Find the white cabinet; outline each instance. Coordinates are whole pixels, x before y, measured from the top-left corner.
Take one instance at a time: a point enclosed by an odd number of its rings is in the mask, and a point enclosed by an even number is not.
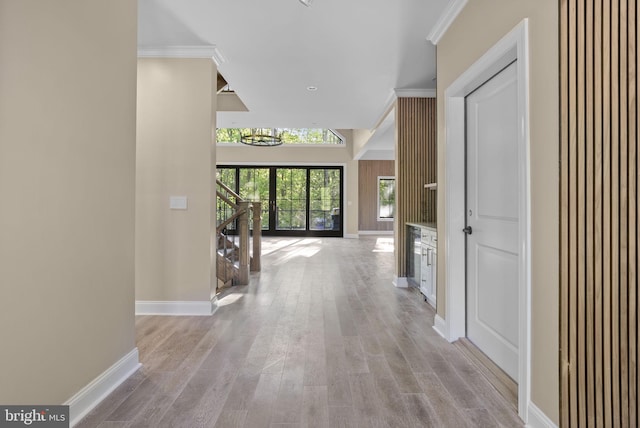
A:
[[[437,235],[435,223],[418,223],[408,222],[407,224],[407,278],[409,285],[419,288],[425,299],[428,302],[435,308],[437,290],[436,277],[437,255]]]
[[[425,297],[425,300],[435,307],[436,305],[436,293],[437,249],[437,235],[434,230],[426,228],[422,228],[421,244],[422,252],[420,286],[420,290]]]

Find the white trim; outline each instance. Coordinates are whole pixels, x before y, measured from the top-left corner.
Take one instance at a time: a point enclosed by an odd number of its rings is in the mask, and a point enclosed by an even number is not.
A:
[[[359,239],[359,235],[357,234],[344,234],[344,238],[347,239]]]
[[[180,316],[211,316],[217,309],[217,298],[213,297],[210,301],[136,301],[135,304],[136,315],[157,315]]]
[[[360,230],[358,235],[383,235],[387,236],[390,235],[394,235],[394,231],[392,230]]]
[[[408,283],[407,277],[399,277],[394,275],[392,283],[397,288],[408,288],[409,284]]]
[[[468,2],[468,0],[451,0],[427,37],[427,40],[431,42],[436,46]]]
[[[394,92],[397,98],[436,98],[437,94],[437,89],[394,89]]]
[[[520,172],[519,181],[519,208],[520,212],[519,245],[520,250],[519,269],[519,349],[518,414],[526,422],[530,394],[531,342],[531,315],[530,310],[531,276],[530,244],[531,240],[530,221],[530,183],[529,116],[529,79],[528,20],[525,19],[499,41],[445,90],[445,171],[446,176],[445,189],[446,211],[444,248],[445,260],[446,326],[447,340],[454,341],[466,335],[465,282],[465,235],[460,231],[464,228],[465,184],[464,170],[465,154],[465,97],[513,61],[517,60],[518,87],[519,153]]]
[[[557,428],[557,425],[532,402],[530,402],[528,409],[528,421],[525,427],[536,428]]]
[[[224,63],[226,59],[215,45],[193,46],[183,45],[185,46],[142,46],[138,48],[138,58],[210,58],[219,66]]]
[[[64,404],[69,406],[70,416],[70,427],[74,426],[112,392],[117,387],[141,367],[139,360],[138,349],[136,347],[127,354],[66,401]]]
[[[446,322],[440,315],[436,314],[434,319],[434,323],[433,328],[438,334],[446,340],[449,342]]]

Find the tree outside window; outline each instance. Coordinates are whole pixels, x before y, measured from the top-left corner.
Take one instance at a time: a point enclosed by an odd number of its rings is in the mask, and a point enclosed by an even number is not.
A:
[[[218,128],[216,131],[216,141],[220,144],[229,144],[240,143],[242,135],[259,134],[278,136],[281,140],[283,144],[298,145],[343,145],[345,141],[331,129],[309,128]]]
[[[394,219],[395,211],[395,177],[379,176],[378,179],[378,221],[391,221]]]

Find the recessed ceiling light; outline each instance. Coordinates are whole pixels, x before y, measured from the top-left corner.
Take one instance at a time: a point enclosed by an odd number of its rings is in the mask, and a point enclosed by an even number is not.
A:
[[[308,86],[306,89],[309,91],[316,91],[319,89],[315,86]]]
[[[312,2],[314,1],[312,0],[299,0],[302,4],[308,7],[310,7]]]

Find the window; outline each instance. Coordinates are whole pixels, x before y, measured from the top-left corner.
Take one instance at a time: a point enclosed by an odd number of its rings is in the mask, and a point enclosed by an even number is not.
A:
[[[258,129],[244,128],[218,128],[216,131],[217,142],[221,144],[227,144],[240,143],[240,136],[255,133],[279,136],[284,144],[297,145],[343,145],[344,142],[340,136],[333,131],[329,129],[297,128],[262,128]]]
[[[378,179],[378,221],[391,221],[394,219],[395,209],[395,177],[379,176]]]

